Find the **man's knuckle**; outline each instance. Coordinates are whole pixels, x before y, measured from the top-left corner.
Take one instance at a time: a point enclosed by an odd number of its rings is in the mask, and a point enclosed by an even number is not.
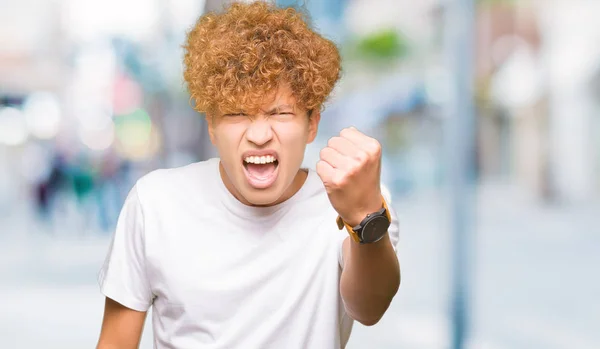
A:
[[[334,142],[335,142],[334,139],[336,137],[330,137],[327,142],[327,144],[329,147],[333,146]]]
[[[374,156],[378,156],[381,152],[381,145],[377,140],[373,139],[369,142],[368,148],[370,154]]]
[[[321,159],[325,158],[327,155],[327,148],[324,148],[320,150],[319,154]]]
[[[367,151],[363,150],[358,150],[360,151],[357,151],[355,156],[359,163],[362,164],[366,162],[369,158],[369,155]]]
[[[332,137],[328,140],[327,145],[330,147],[334,147],[339,144],[340,138],[341,137],[334,137],[336,136]]]

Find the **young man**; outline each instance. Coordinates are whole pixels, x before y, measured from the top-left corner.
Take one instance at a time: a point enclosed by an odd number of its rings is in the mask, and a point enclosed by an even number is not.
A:
[[[106,300],[104,317],[98,348],[138,348],[147,310],[153,305],[154,348],[343,348],[347,342],[354,319],[368,326],[378,323],[399,288],[400,274],[395,248],[398,237],[398,221],[382,195],[380,185],[380,144],[352,127],[327,142],[314,171],[301,168],[306,145],[315,139],[320,118],[320,109],[340,76],[340,57],[335,45],[310,30],[300,14],[291,9],[280,9],[262,2],[248,4],[234,3],[224,13],[203,15],[189,34],[185,50],[185,77],[197,110],[206,114],[211,139],[220,157],[174,169],[154,171],[139,180],[126,199],[107,258],[98,279]]]

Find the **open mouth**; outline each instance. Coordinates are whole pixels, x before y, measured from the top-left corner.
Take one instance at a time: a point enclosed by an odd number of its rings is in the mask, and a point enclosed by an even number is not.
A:
[[[252,187],[259,189],[263,189],[272,185],[277,178],[279,161],[273,155],[267,155],[265,156],[248,156],[243,159],[243,164],[246,176],[249,183]]]

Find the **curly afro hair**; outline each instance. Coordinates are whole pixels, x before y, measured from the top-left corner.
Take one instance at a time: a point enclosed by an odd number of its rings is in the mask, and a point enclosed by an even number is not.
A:
[[[223,13],[209,13],[201,16],[189,33],[185,44],[184,77],[196,110],[202,113],[218,112],[258,111],[263,99],[282,84],[286,84],[291,88],[297,104],[309,110],[321,108],[340,76],[340,54],[334,43],[324,38],[310,29],[303,14],[292,8],[283,9],[262,1],[250,3],[233,2]]]

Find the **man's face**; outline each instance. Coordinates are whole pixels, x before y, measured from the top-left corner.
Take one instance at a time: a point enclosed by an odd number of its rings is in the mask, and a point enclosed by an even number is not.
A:
[[[315,139],[320,115],[318,110],[314,110],[309,117],[308,111],[297,105],[290,89],[284,85],[265,99],[260,111],[250,115],[246,111],[234,112],[219,112],[214,115],[207,115],[211,140],[218,150],[222,166],[222,178],[226,186],[238,200],[249,205],[270,205],[287,198],[299,189],[294,181],[303,160],[306,145]]]

